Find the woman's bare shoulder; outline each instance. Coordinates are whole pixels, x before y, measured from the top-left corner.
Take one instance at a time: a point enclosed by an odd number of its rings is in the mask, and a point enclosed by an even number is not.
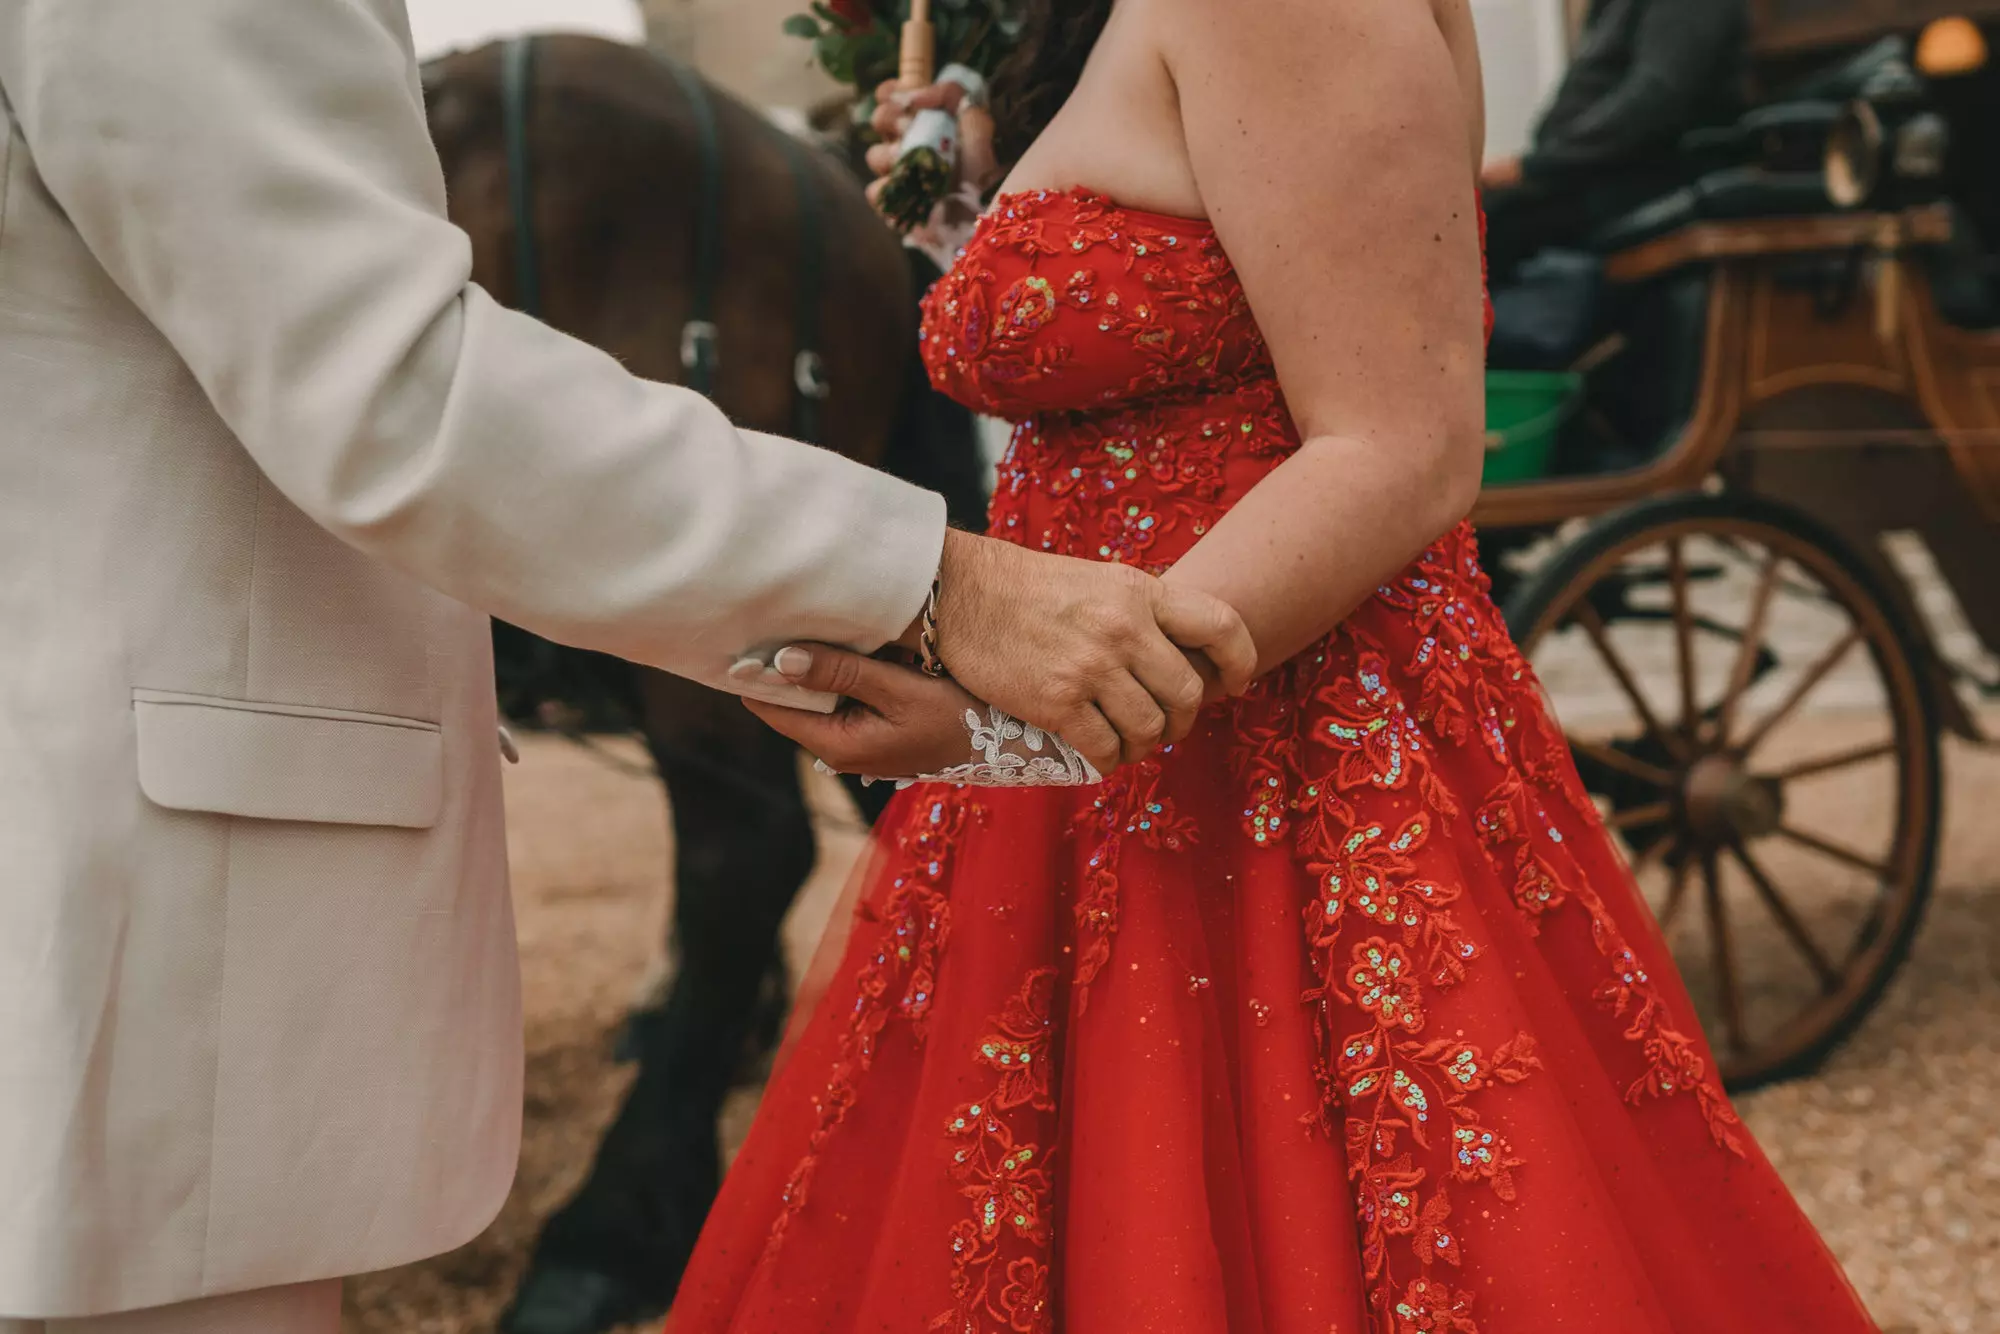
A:
[[[1483,158],[1484,126],[1483,77],[1470,0],[1180,0],[1118,0],[1146,28],[1176,79],[1225,77],[1248,105],[1267,99],[1285,100],[1299,77],[1314,77],[1318,101],[1333,115],[1349,109],[1355,99],[1373,97],[1406,66],[1436,61],[1440,43],[1451,59],[1474,169]]]

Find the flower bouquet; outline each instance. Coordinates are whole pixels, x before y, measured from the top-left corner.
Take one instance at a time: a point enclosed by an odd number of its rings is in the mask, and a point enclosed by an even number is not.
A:
[[[940,61],[946,66],[942,77],[961,83],[969,95],[977,95],[1012,47],[1022,27],[1017,0],[814,0],[810,12],[794,15],[783,25],[787,33],[813,42],[816,60],[831,77],[854,88],[859,105],[858,121],[872,116],[876,88],[894,78],[910,89],[928,84]],[[879,204],[890,221],[905,232],[921,227],[950,192],[956,167],[956,121],[948,112],[926,111],[917,114],[899,147],[897,163],[884,184]]]

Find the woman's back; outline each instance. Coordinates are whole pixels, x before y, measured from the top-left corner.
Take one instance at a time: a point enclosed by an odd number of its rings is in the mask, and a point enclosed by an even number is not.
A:
[[[1168,54],[1186,17],[1187,0],[1120,0],[1100,6],[1110,13],[1062,109],[1013,166],[1003,189],[1010,192],[1083,186],[1129,206],[1176,217],[1206,217],[1208,212],[1191,163]],[[1468,0],[1395,0],[1416,10],[1429,9],[1439,38],[1448,52],[1464,119],[1470,180],[1482,161],[1485,136],[1484,92],[1477,39]],[[1328,132],[1338,134],[1342,58],[1363,59],[1364,54],[1330,52],[1325,69]],[[1244,79],[1228,95],[1253,104],[1262,92],[1256,79]],[[1231,21],[1256,21],[1256,4],[1232,6]],[[1254,122],[1257,113],[1254,105],[1244,107],[1246,121]]]

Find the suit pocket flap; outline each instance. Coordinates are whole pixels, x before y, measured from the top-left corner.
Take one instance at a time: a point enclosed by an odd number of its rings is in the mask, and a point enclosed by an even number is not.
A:
[[[380,715],[150,691],[134,691],[140,790],[154,803],[167,808],[279,821],[426,828],[436,824],[442,806],[444,758],[441,733],[436,724]]]

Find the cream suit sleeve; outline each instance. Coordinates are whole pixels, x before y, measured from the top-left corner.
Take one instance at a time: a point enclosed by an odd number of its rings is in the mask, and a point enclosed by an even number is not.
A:
[[[725,687],[727,667],[742,652],[801,637],[872,649],[900,633],[919,610],[936,568],[945,526],[943,500],[823,450],[738,430],[696,393],[636,379],[609,357],[497,304],[470,281],[470,242],[446,219],[443,178],[428,132],[401,0],[0,0],[0,81],[48,189],[110,277],[170,342],[260,469],[303,512],[350,544],[464,602],[559,641],[603,650]]]

